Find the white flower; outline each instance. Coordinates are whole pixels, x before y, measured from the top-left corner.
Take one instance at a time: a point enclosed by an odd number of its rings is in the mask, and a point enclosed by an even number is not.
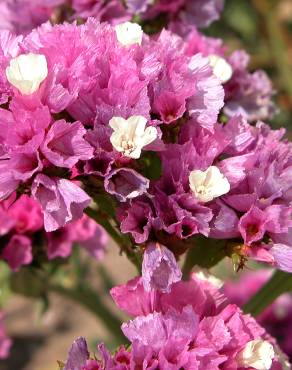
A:
[[[261,340],[253,340],[248,342],[242,351],[237,355],[236,359],[239,367],[249,368],[251,367],[257,370],[268,370],[271,368],[272,364],[275,354],[273,346],[269,342]]]
[[[115,26],[115,29],[118,41],[124,46],[130,46],[134,44],[139,44],[140,46],[142,42],[143,32],[141,26],[135,23],[127,22],[123,23],[122,23]]]
[[[140,116],[132,116],[126,120],[121,117],[113,117],[109,122],[110,127],[114,130],[110,138],[110,140],[113,146],[117,151],[122,152],[124,156],[136,159],[140,157],[142,148],[147,145],[154,141],[157,137],[157,132],[156,128],[150,126],[145,129],[147,121],[146,117]]]
[[[224,282],[220,279],[209,273],[208,270],[204,269],[203,269],[196,271],[195,274],[197,278],[203,281],[207,281],[215,287],[219,289],[224,285]]]
[[[189,184],[192,191],[196,197],[201,202],[209,202],[215,198],[227,193],[230,191],[230,185],[227,179],[220,171],[216,166],[210,166],[206,171],[196,170],[192,171],[189,176]]]
[[[208,57],[210,65],[211,66],[213,70],[213,74],[220,79],[221,82],[224,83],[228,81],[232,76],[233,71],[231,65],[223,58],[216,55],[211,55]]]
[[[39,89],[40,85],[46,78],[48,74],[48,70],[46,58],[44,55],[38,54],[28,53],[30,54],[22,54],[15,58],[11,59],[9,66],[6,69],[6,76],[8,81],[15,87],[24,95],[30,95]]]

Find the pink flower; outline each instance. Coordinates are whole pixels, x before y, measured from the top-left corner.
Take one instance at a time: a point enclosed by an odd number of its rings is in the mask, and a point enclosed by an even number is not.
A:
[[[94,369],[118,369],[127,370],[139,368],[149,369],[174,370],[184,369],[213,370],[218,369],[227,370],[241,368],[285,369],[278,355],[276,345],[261,326],[249,315],[244,315],[236,305],[228,305],[222,302],[222,295],[217,288],[207,281],[203,281],[194,277],[189,281],[178,281],[172,284],[168,293],[154,290],[146,291],[143,286],[140,278],[136,279],[123,286],[117,287],[112,290],[112,294],[117,304],[128,313],[134,314],[135,318],[122,325],[122,329],[131,344],[127,352],[123,346],[112,356],[102,344],[98,348],[101,356],[101,360],[88,361],[89,357],[84,340],[79,338],[72,346],[68,357],[67,364],[75,365],[74,369],[79,370],[88,369],[87,364],[92,365]],[[214,310],[209,309],[212,302]]]
[[[77,243],[82,247],[86,249],[91,256],[97,260],[101,260],[104,255],[108,241],[108,236],[102,227],[86,216],[84,215],[80,220],[74,221],[55,231],[46,234],[48,242],[47,253],[49,259],[53,259],[57,257],[67,258],[71,253],[74,242]]]
[[[276,338],[283,351],[289,356],[290,360],[292,359],[292,342],[290,334],[292,323],[291,319],[292,315],[292,298],[290,294],[285,294],[280,297],[259,316],[257,318],[258,322],[266,329],[269,334]],[[242,306],[265,284],[272,274],[272,270],[260,270],[262,271],[247,272],[242,275],[238,281],[231,281],[224,284],[224,291],[230,302],[234,303],[240,306]]]
[[[44,215],[44,225],[47,232],[53,231],[63,226],[69,222],[81,218],[84,210],[90,203],[90,199],[86,193],[79,187],[69,180],[54,178],[50,178],[44,175],[40,174],[35,178],[32,188],[32,195],[41,205]]]
[[[93,157],[93,148],[87,143],[83,137],[85,135],[86,131],[80,122],[76,122],[72,124],[69,123],[64,120],[54,122],[47,134],[45,140],[42,145],[41,150],[42,152],[49,161],[56,166],[61,167],[66,167],[70,169],[80,160],[87,160]]]
[[[38,203],[31,198],[23,194],[19,199],[14,202],[7,210],[8,215],[13,218],[15,222],[14,226],[16,233],[22,234],[27,233],[33,233],[39,230],[43,227],[43,218],[42,214],[41,209]]]
[[[2,258],[7,261],[9,265],[13,271],[17,271],[23,265],[29,265],[32,261],[32,241],[26,236],[22,235],[18,235],[14,234],[8,243],[4,248],[2,252]]]

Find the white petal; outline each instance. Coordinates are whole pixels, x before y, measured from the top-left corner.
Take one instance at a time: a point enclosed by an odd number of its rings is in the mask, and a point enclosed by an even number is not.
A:
[[[189,178],[189,185],[196,198],[201,202],[209,202],[215,198],[227,193],[230,191],[230,185],[228,181],[216,166],[211,166],[205,171],[195,170],[190,173]]]
[[[131,159],[136,159],[140,158],[141,154],[141,149],[142,149],[141,147],[137,147],[134,151],[129,154],[128,157],[133,158]]]
[[[233,73],[231,65],[223,58],[218,56],[219,55],[211,55],[208,57],[211,66],[213,70],[214,75],[219,78],[222,83],[226,82],[231,78]]]
[[[138,44],[141,45],[143,36],[143,32],[142,28],[138,24],[129,22],[124,22],[126,23],[119,24],[115,27],[117,38],[120,43],[124,46],[129,46],[134,44]]]
[[[218,182],[214,188],[213,186],[213,193],[214,197],[218,197],[228,193],[230,190],[230,184],[226,177],[222,177],[220,181],[218,178]]]
[[[144,135],[142,137],[143,142],[143,146],[146,146],[151,143],[156,139],[158,135],[157,130],[156,128],[152,126],[148,126],[145,131]]]
[[[115,132],[114,131],[110,137],[110,141],[112,145],[117,151],[122,152],[123,152],[123,149],[121,145],[121,138],[119,133]]]
[[[197,186],[204,184],[205,178],[206,178],[206,174],[204,171],[198,170],[194,170],[190,173],[189,178],[190,187],[194,192],[194,188],[195,190]]]
[[[109,126],[115,131],[122,131],[125,126],[126,128],[126,120],[124,118],[120,117],[113,117],[109,122]]]
[[[44,55],[38,54],[28,53],[30,54],[23,54],[11,60],[9,65],[6,69],[6,76],[8,81],[22,93],[20,94],[28,95],[32,94],[39,89],[40,85],[46,78],[48,74],[48,70],[46,58]]]
[[[270,370],[272,363],[275,354],[273,346],[268,341],[260,340],[253,340],[247,343],[243,350],[236,357],[239,367],[249,368],[251,367],[257,370]]]
[[[143,116],[130,116],[127,121],[130,129],[131,129],[131,136],[142,136],[144,133],[147,122],[147,119]]]

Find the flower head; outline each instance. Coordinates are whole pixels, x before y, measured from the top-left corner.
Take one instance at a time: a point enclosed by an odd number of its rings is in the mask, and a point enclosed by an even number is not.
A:
[[[145,129],[147,121],[146,117],[140,116],[132,116],[126,120],[121,117],[114,117],[110,120],[109,125],[114,131],[111,136],[110,140],[114,148],[119,152],[123,153],[124,156],[129,157],[135,159],[139,158],[141,154],[142,148],[153,142],[157,137],[157,131],[155,127],[148,127]]]
[[[46,58],[43,54],[37,54],[30,53],[26,54],[22,54],[15,58],[11,60],[9,65],[6,70],[6,76],[9,82],[20,91],[21,94],[26,95],[31,95],[39,89],[40,85],[46,78],[48,74],[48,70]]]
[[[208,202],[224,194],[228,193],[230,189],[230,185],[228,181],[224,175],[220,171],[216,166],[210,166],[206,171],[196,170],[192,171],[189,177],[190,187],[194,194],[200,202]]]

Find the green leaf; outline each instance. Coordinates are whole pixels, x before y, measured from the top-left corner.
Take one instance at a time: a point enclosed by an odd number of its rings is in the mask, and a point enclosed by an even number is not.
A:
[[[291,274],[278,270],[274,274],[266,284],[260,289],[258,293],[251,298],[249,302],[245,305],[243,309],[245,313],[249,313],[254,316],[258,316],[261,313],[281,295],[284,293],[292,291],[292,274]]]

